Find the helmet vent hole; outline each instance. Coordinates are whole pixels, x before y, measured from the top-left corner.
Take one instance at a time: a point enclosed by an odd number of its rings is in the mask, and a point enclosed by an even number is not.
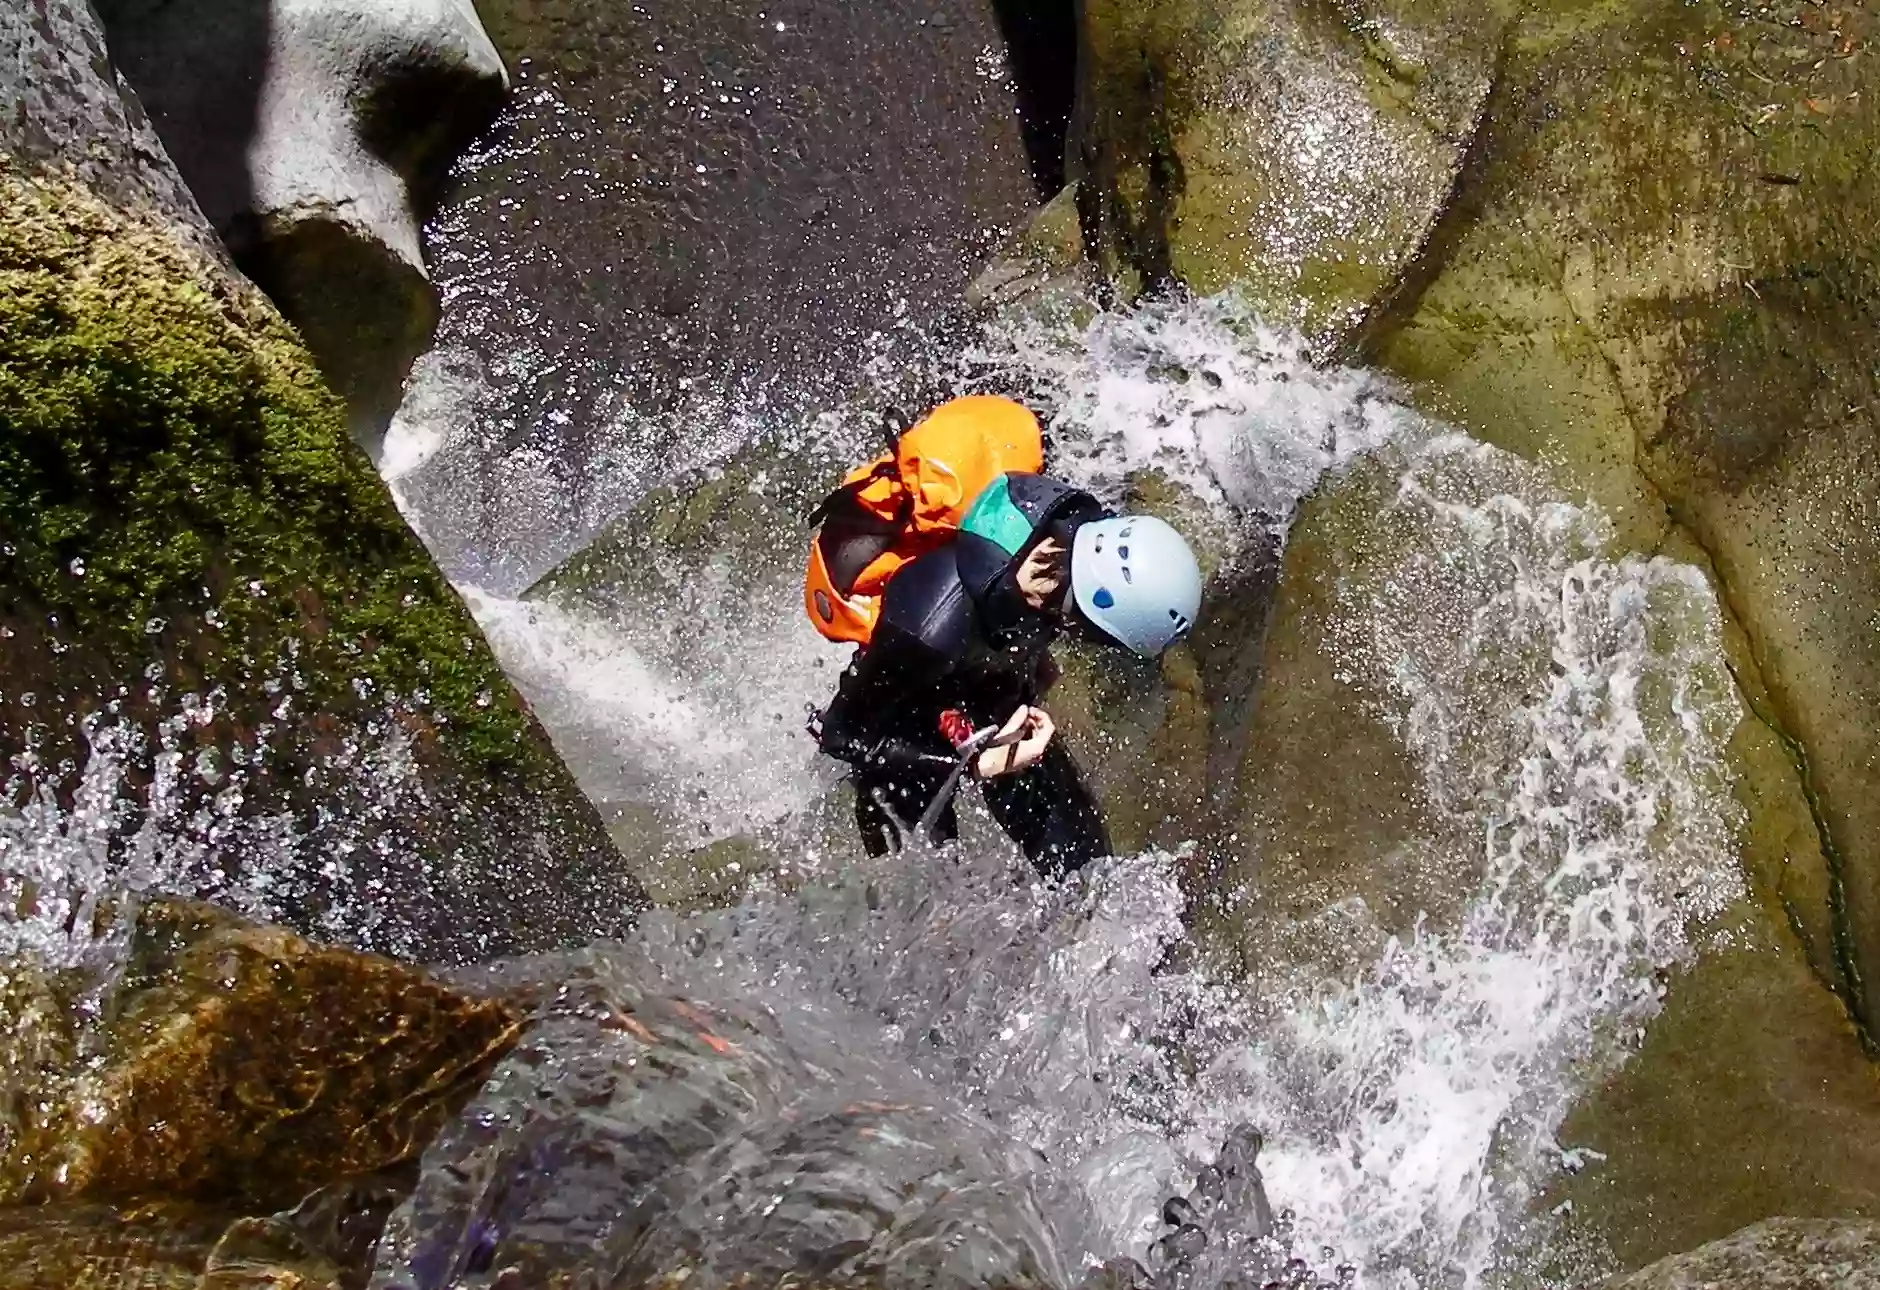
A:
[[[1118,555],[1121,560],[1129,560],[1129,549],[1126,545],[1118,548]]]
[[[1125,583],[1133,585],[1133,579],[1129,568],[1125,566],[1121,568],[1122,577]]]
[[[1115,602],[1114,597],[1107,588],[1099,588],[1092,594],[1092,600],[1097,608],[1105,610],[1112,608]]]

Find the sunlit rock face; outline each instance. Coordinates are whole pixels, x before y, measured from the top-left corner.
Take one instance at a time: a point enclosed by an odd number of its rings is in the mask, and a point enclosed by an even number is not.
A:
[[[1271,321],[1298,324],[1327,346],[1341,342],[1409,268],[1447,205],[1494,83],[1502,32],[1511,5],[1452,6],[1407,0],[1331,5],[1271,0],[1126,0],[1085,6],[1079,108],[1067,153],[1085,229],[1106,269],[1129,291],[1178,282],[1205,293],[1236,285],[1251,293]]]
[[[1671,1256],[1647,1268],[1609,1282],[1607,1290],[1830,1290],[1869,1290],[1880,1285],[1880,1226],[1860,1220],[1810,1220],[1778,1218],[1765,1221],[1687,1253]]]
[[[182,0],[106,0],[98,6],[115,60],[140,98],[192,193],[245,272],[259,283],[305,338],[329,383],[346,400],[353,435],[375,456],[412,362],[429,342],[438,308],[420,248],[419,225],[451,160],[498,111],[509,88],[505,69],[468,0],[254,0],[233,6]]]

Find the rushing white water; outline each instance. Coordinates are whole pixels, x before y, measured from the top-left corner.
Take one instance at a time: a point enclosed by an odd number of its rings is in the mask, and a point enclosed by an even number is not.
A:
[[[751,832],[805,809],[826,789],[828,778],[803,730],[806,707],[825,696],[841,654],[799,625],[800,610],[771,602],[755,615],[721,588],[693,585],[700,602],[685,607],[625,605],[614,619],[547,600],[523,601],[470,591],[468,601],[503,664],[551,731],[587,793],[601,803],[635,802],[657,813],[668,841],[683,849]],[[655,619],[661,612],[684,619],[679,637]]]
[[[1300,501],[1328,471],[1400,435],[1419,432],[1423,421],[1370,372],[1313,366],[1298,335],[1267,325],[1238,297],[1230,294],[1202,299],[1151,302],[1128,312],[1100,314],[1079,331],[1030,320],[998,326],[969,358],[1031,388],[1049,407],[1058,450],[1052,469],[1106,495],[1119,496],[1132,472],[1157,468],[1219,509],[1284,528]]]
[[[1015,893],[997,837],[973,841],[970,858],[938,871],[869,871],[861,902],[850,854],[822,855],[823,883],[746,906],[737,951],[709,958],[743,992],[834,987],[857,1006],[892,1017],[912,1062],[970,1073],[971,1098],[1088,1185],[1108,1240],[1139,1255],[1155,1229],[1158,1200],[1242,1122],[1268,1133],[1267,1170],[1276,1202],[1296,1211],[1302,1243],[1357,1262],[1368,1285],[1482,1286],[1531,1244],[1530,1202],[1561,1164],[1554,1133],[1582,1088],[1619,1062],[1657,1006],[1656,972],[1687,953],[1687,932],[1738,892],[1724,745],[1735,717],[1707,583],[1686,565],[1607,558],[1604,522],[1554,496],[1538,469],[1425,423],[1368,374],[1313,369],[1286,335],[1261,326],[1230,298],[1103,315],[1079,335],[1028,329],[995,336],[973,358],[1043,394],[1063,474],[1117,496],[1134,470],[1156,467],[1208,501],[1229,529],[1287,528],[1299,501],[1325,475],[1370,454],[1400,477],[1375,525],[1397,555],[1385,568],[1344,578],[1329,631],[1347,679],[1400,742],[1442,827],[1411,844],[1460,898],[1459,913],[1390,937],[1356,899],[1330,905],[1318,916],[1365,953],[1334,970],[1318,959],[1267,963],[1262,994],[1148,969],[1181,928],[1173,868],[1151,857],[1102,868],[1077,915]],[[809,664],[828,654],[785,593],[762,628],[711,643],[709,668],[687,674],[619,647],[627,633],[584,612],[485,601],[480,612],[501,653],[545,711],[616,730],[616,753],[675,792],[703,767],[717,788],[700,792],[706,816],[749,828],[825,790],[780,710],[820,697],[834,678]],[[751,554],[778,562],[778,586],[793,594],[795,550]],[[1201,1070],[1183,1079],[1164,1057],[1176,1049]],[[675,945],[700,932],[684,921],[667,934]],[[1128,916],[1093,916],[1108,899]]]
[[[1457,922],[1390,939],[1355,980],[1299,982],[1278,1008],[1266,1000],[1258,1041],[1218,1065],[1208,1097],[1270,1128],[1269,1183],[1315,1238],[1336,1244],[1387,1285],[1480,1284],[1512,1252],[1526,1208],[1561,1163],[1554,1134],[1577,1095],[1622,1060],[1635,1033],[1658,1010],[1656,971],[1686,956],[1688,930],[1741,894],[1732,852],[1737,815],[1724,755],[1736,717],[1711,592],[1698,570],[1671,562],[1603,559],[1606,531],[1597,517],[1548,497],[1536,472],[1502,453],[1454,436],[1419,445],[1404,464],[1392,510],[1414,527],[1389,572],[1368,587],[1361,576],[1341,584],[1338,629],[1351,646],[1345,661],[1368,680],[1422,773],[1431,805],[1467,823],[1461,838],[1478,850],[1476,885]]]
[[[470,597],[495,647],[597,798],[643,805],[692,844],[766,829],[778,870],[729,911],[651,915],[630,954],[646,988],[814,1020],[818,1044],[873,1053],[971,1119],[1002,1126],[1035,1163],[1043,1198],[1072,1187],[1079,1204],[1054,1212],[1066,1266],[1126,1253],[1154,1265],[1160,1206],[1244,1124],[1267,1135],[1262,1164],[1274,1204],[1292,1211],[1292,1250],[1328,1280],[1349,1260],[1362,1286],[1475,1289],[1514,1281],[1556,1220],[1534,1213],[1534,1198],[1563,1165],[1558,1126],[1587,1085],[1622,1062],[1658,1006],[1658,972],[1687,956],[1694,930],[1739,893],[1726,745],[1736,714],[1708,584],[1689,566],[1611,556],[1601,517],[1560,500],[1537,468],[1423,422],[1363,373],[1316,371],[1231,301],[1214,300],[1101,317],[1081,334],[1006,333],[974,357],[1046,394],[1063,470],[1113,495],[1141,467],[1159,467],[1211,504],[1226,532],[1286,531],[1299,501],[1328,473],[1346,472],[1362,504],[1322,513],[1292,535],[1338,553],[1324,634],[1348,702],[1365,708],[1413,771],[1424,833],[1394,844],[1455,897],[1416,927],[1390,929],[1356,892],[1340,894],[1283,936],[1259,921],[1286,894],[1262,889],[1265,856],[1243,855],[1244,890],[1214,893],[1244,917],[1261,969],[1252,984],[1163,963],[1185,934],[1179,860],[1161,852],[1104,861],[1059,891],[1043,889],[974,811],[961,846],[941,856],[862,861],[850,841],[805,824],[828,801],[831,777],[800,734],[801,705],[826,696],[842,653],[814,638],[795,601],[796,539],[737,557],[775,569],[730,605],[706,577],[663,626],[641,601],[611,618],[587,604]],[[70,812],[42,795],[0,822],[0,864],[64,895],[47,919],[68,928],[87,892],[162,885],[185,872],[86,848],[86,823],[110,809],[85,800]],[[1178,1279],[1201,1290],[1247,1274],[1235,1236],[1248,1214],[1206,1216],[1210,1243]],[[1403,862],[1403,854],[1351,856],[1354,870]],[[1346,947],[1340,956],[1303,951],[1316,940]]]

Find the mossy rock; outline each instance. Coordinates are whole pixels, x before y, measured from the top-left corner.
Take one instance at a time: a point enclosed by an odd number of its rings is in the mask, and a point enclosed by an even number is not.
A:
[[[509,1004],[457,992],[391,960],[313,944],[279,929],[247,925],[210,906],[163,901],[144,907],[121,982],[108,1003],[103,1059],[69,1082],[65,1113],[33,1127],[4,1172],[12,1197],[60,1203],[183,1200],[248,1214],[282,1209],[325,1187],[414,1160],[441,1126],[470,1098],[522,1030],[522,1018]]]
[[[1470,875],[1453,873],[1446,860],[1458,850],[1454,822],[1424,792],[1419,768],[1393,728],[1390,695],[1354,679],[1347,661],[1353,612],[1344,600],[1354,586],[1371,588],[1431,539],[1414,522],[1391,509],[1404,459],[1394,452],[1354,464],[1345,474],[1326,479],[1292,523],[1265,631],[1242,642],[1257,687],[1236,738],[1228,815],[1233,837],[1207,871],[1207,888],[1215,898],[1232,897],[1231,907],[1214,904],[1202,921],[1250,974],[1272,960],[1315,962],[1332,972],[1356,967],[1365,949],[1324,935],[1324,925],[1356,899],[1384,932],[1406,932],[1421,915],[1454,916]]]
[[[1485,126],[1480,166],[1447,218],[1417,292],[1405,295],[1374,328],[1369,351],[1478,435],[1557,465],[1576,490],[1608,509],[1633,547],[1648,550],[1677,523],[1707,552],[1726,602],[1742,627],[1765,718],[1801,766],[1820,847],[1834,864],[1832,902],[1799,915],[1811,928],[1832,922],[1839,981],[1860,1018],[1871,1018],[1880,941],[1880,800],[1871,791],[1880,756],[1880,428],[1871,358],[1880,338],[1880,265],[1871,236],[1880,208],[1872,167],[1880,121],[1866,95],[1873,15],[1790,3],[1745,16],[1713,4],[1638,3],[1537,13],[1522,20]]]
[[[1127,292],[1177,282],[1207,294],[1235,283],[1276,320],[1295,322],[1326,344],[1341,342],[1410,266],[1448,200],[1490,87],[1509,4],[1470,7],[1410,0],[1332,6],[1286,0],[1099,0],[1083,6],[1080,105],[1071,154],[1084,230],[1105,269]]]
[[[97,716],[150,731],[181,694],[208,695],[216,718],[189,738],[249,767],[249,809],[293,814],[311,836],[358,798],[387,789],[349,770],[372,742],[409,743],[418,808],[352,816],[366,846],[394,866],[430,867],[435,877],[402,876],[403,906],[381,909],[402,949],[441,956],[540,946],[623,929],[641,900],[594,814],[492,656],[464,606],[402,520],[383,484],[347,435],[342,411],[293,333],[254,288],[177,238],[155,214],[114,210],[57,173],[29,175],[0,164],[0,523],[9,536],[0,553],[0,744],[10,754],[36,739],[42,766],[83,762],[80,722]],[[589,874],[600,900],[578,908],[546,886],[570,870]],[[312,920],[345,896],[309,879],[306,905],[282,912]],[[319,858],[235,855],[235,866],[289,867]]]

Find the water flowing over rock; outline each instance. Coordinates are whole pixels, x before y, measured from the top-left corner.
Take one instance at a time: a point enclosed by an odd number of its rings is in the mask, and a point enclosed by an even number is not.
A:
[[[29,1026],[13,1024],[3,1045],[7,1112],[0,1125],[0,1216],[0,1285],[19,1290],[173,1285],[186,1290],[358,1290],[385,1219],[410,1188],[418,1154],[468,1100],[521,1031],[523,1011],[514,1004],[455,989],[402,964],[308,942],[202,904],[155,900],[141,909],[114,982],[97,982],[69,969],[40,984],[61,996],[67,1043],[33,1045]],[[8,963],[9,1018],[28,1021],[18,962]]]
[[[295,336],[251,284],[233,272],[110,60],[86,6],[48,3],[1,10],[0,145],[0,452],[0,676],[0,735],[14,811],[0,814],[0,851],[21,920],[63,943],[66,896],[89,908],[156,882],[225,892],[244,883],[258,911],[363,937],[371,921],[385,944],[444,957],[547,944],[625,926],[638,899],[593,813],[487,651],[463,605],[403,522]],[[578,901],[545,891],[543,873],[588,872],[594,887]],[[285,837],[299,838],[298,869],[279,850]]]
[[[124,1213],[101,1207],[36,1206],[0,1211],[0,1290],[301,1290],[350,1290],[339,1269],[309,1247],[290,1225],[269,1219],[229,1220],[177,1206],[155,1206]]]
[[[1637,1276],[1858,1278],[1880,1196],[1880,1087],[1861,1047],[1860,797],[1871,446],[1861,365],[1872,298],[1864,16],[1797,3],[1740,13],[1704,0],[1478,9],[1443,3],[1088,2],[1072,186],[1017,150],[1013,7],[519,3],[486,7],[526,92],[457,174],[459,199],[428,232],[459,307],[404,406],[393,473],[525,693],[667,907],[629,915],[639,888],[356,451],[302,348],[229,264],[107,60],[89,9],[47,1],[1,15],[0,410],[0,565],[0,732],[16,775],[0,805],[0,1143],[18,1207],[0,1211],[0,1286],[462,1290],[516,1285],[923,1290],[1581,1290],[1778,1213],[1789,1217]],[[1049,702],[1103,794],[1124,853],[1042,883],[967,794],[958,844],[861,856],[835,772],[800,732],[843,655],[811,632],[800,605],[804,505],[877,442],[864,410],[971,389],[1020,395],[1049,422],[1053,472],[1191,532],[1210,576],[1201,630],[1156,667],[1072,650]],[[966,327],[951,297],[1008,228],[1030,220],[971,291],[991,321]],[[152,896],[174,889],[350,948]],[[424,973],[358,947],[451,960]],[[1370,355],[1395,375],[1328,364],[1327,353]]]
[[[1069,7],[968,0],[888,0],[851,6],[808,0],[659,1],[634,7],[601,0],[498,0],[480,5],[492,35],[518,75],[518,100],[462,164],[433,233],[436,267],[447,301],[436,351],[421,364],[391,444],[402,495],[453,577],[514,596],[676,471],[807,425],[819,413],[953,343],[963,285],[1006,233],[1032,216],[1036,202],[1022,71],[1032,48],[1027,32]]]
[[[1880,723],[1880,453],[1870,359],[1876,343],[1874,108],[1868,96],[1872,14],[1805,3],[1741,6],[1644,2],[1558,10],[1447,5],[1088,5],[1084,15],[1082,225],[1124,288],[1163,279],[1205,289],[1243,282],[1262,306],[1405,378],[1416,405],[1544,466],[1567,496],[1592,502],[1611,520],[1616,553],[1669,553],[1707,570],[1726,615],[1721,634],[1744,715],[1729,743],[1756,906],[1743,908],[1737,951],[1719,949],[1672,989],[1663,1032],[1581,1123],[1612,1159],[1602,1199],[1590,1169],[1575,1203],[1636,1261],[1711,1238],[1767,1213],[1833,1213],[1870,1204],[1873,1166],[1842,1125],[1869,1122],[1873,1099],[1845,1022],[1808,990],[1802,962],[1835,989],[1871,1043],[1880,849],[1874,793]],[[1442,901],[1442,883],[1419,885],[1414,851],[1390,850],[1390,870],[1347,869],[1353,837],[1418,837],[1415,779],[1371,717],[1329,720],[1322,698],[1346,664],[1287,614],[1318,618],[1325,588],[1349,566],[1310,568],[1316,543],[1290,555],[1281,620],[1266,650],[1271,741],[1247,766],[1250,803],[1270,765],[1333,768],[1344,787],[1288,826],[1301,878],[1330,896],[1357,884],[1407,913]],[[1272,176],[1323,139],[1312,122],[1333,120],[1361,163],[1320,165],[1290,189]],[[1717,1186],[1672,1185],[1701,1123],[1759,1127],[1710,1139],[1695,1167],[1716,1166]],[[1276,231],[1318,230],[1305,272]],[[1355,255],[1325,232],[1346,217],[1359,233]],[[1722,1182],[1756,1158],[1755,1189]],[[1400,559],[1399,539],[1381,536],[1372,560]],[[1777,1040],[1751,1018],[1785,1018]],[[1390,140],[1428,140],[1408,154]]]
[[[1401,174],[1333,170],[1343,200],[1428,225],[1394,273],[1356,284],[1290,279],[1271,309],[1324,316],[1349,307],[1364,315],[1363,351],[1411,380],[1418,399],[1487,440],[1550,463],[1570,486],[1604,506],[1633,550],[1654,551],[1677,524],[1700,544],[1747,636],[1739,668],[1753,705],[1802,772],[1821,838],[1796,838],[1787,894],[1818,966],[1863,1017],[1873,847],[1870,794],[1880,670],[1868,621],[1878,609],[1875,438],[1864,356],[1872,347],[1870,228],[1876,189],[1863,168],[1876,118],[1860,90],[1869,39],[1864,13],[1790,4],[1743,16],[1719,6],[1634,3],[1569,18],[1530,12],[1512,21],[1494,59],[1439,35],[1477,10],[1427,4],[1350,20],[1377,60],[1396,42],[1429,60],[1419,87],[1469,84],[1480,111],[1454,191],[1429,189],[1436,203],[1400,191]],[[1283,6],[1254,5],[1188,39],[1199,18],[1174,6],[1152,7],[1139,22],[1093,8],[1085,35],[1095,48],[1148,49],[1157,94],[1118,81],[1099,57],[1084,88],[1092,103],[1121,96],[1125,122],[1214,102],[1182,89],[1192,80],[1211,86],[1239,65],[1222,41],[1280,23]],[[1264,161],[1301,138],[1288,120],[1242,116],[1246,153],[1225,164],[1230,181],[1257,184]],[[1245,280],[1264,298],[1275,294],[1264,268],[1208,246],[1171,273],[1198,286]],[[1416,100],[1352,98],[1355,139],[1428,120]],[[1131,189],[1111,170],[1085,175],[1085,207],[1129,208]],[[1338,77],[1344,46],[1298,50],[1294,78]],[[1822,855],[1831,856],[1846,919],[1832,927]],[[1302,220],[1319,207],[1302,197],[1277,204]],[[1344,100],[1325,89],[1304,97],[1318,110]],[[1178,173],[1164,203],[1179,212],[1185,190]],[[1203,165],[1189,187],[1203,193],[1215,173]]]
[[[419,230],[450,162],[498,112],[508,92],[507,74],[468,0],[247,0],[234,6],[185,0],[102,0],[98,5],[114,60],[139,97],[197,202],[247,274],[263,287],[304,338],[327,380],[346,402],[353,434],[375,458],[414,359],[429,345],[439,309],[420,247]]]
[[[1880,1227],[1871,1222],[1774,1218],[1688,1253],[1671,1256],[1648,1268],[1608,1283],[1608,1290],[1871,1290],[1880,1284]]]
[[[1814,933],[1817,966],[1864,1019],[1875,940],[1874,889],[1880,878],[1880,816],[1868,787],[1880,758],[1880,660],[1871,623],[1880,606],[1880,526],[1874,522],[1880,475],[1868,360],[1876,334],[1871,238],[1877,189],[1864,171],[1879,117],[1861,95],[1868,34],[1861,10],[1835,14],[1780,5],[1747,18],[1709,6],[1635,5],[1581,26],[1532,24],[1507,70],[1507,101],[1486,127],[1494,141],[1479,178],[1452,213],[1423,290],[1402,300],[1372,340],[1373,351],[1490,440],[1552,460],[1646,549],[1676,523],[1702,546],[1746,635],[1745,690],[1798,762],[1821,836],[1793,857],[1806,866],[1815,848],[1833,863],[1839,925]],[[1793,917],[1806,928],[1828,928],[1830,911],[1798,899]]]

